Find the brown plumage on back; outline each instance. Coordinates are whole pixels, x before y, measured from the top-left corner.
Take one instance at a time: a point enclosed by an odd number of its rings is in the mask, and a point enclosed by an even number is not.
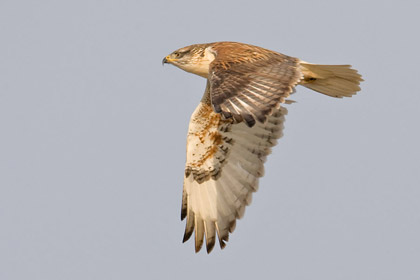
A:
[[[289,96],[292,91],[294,86],[301,80],[302,75],[298,68],[298,59],[290,57],[258,47],[235,43],[215,43],[211,48],[218,54],[210,65],[208,80],[210,84],[211,99],[215,112],[220,113],[226,118],[232,118],[238,122],[245,121],[248,126],[253,126],[256,120],[261,122],[265,122],[266,118],[277,105],[284,102],[285,98]]]
[[[216,43],[192,45],[178,50],[163,58],[163,63],[170,63],[188,72],[194,73],[207,79],[207,85],[203,98],[191,118],[187,141],[187,161],[185,170],[181,217],[187,219],[184,237],[184,243],[195,232],[195,251],[200,251],[205,235],[207,252],[213,249],[217,234],[221,248],[225,247],[229,234],[235,229],[236,219],[243,217],[245,208],[251,201],[252,193],[258,189],[258,178],[264,174],[263,163],[278,139],[282,134],[284,118],[288,111],[279,105],[286,102],[297,83],[332,97],[350,97],[360,90],[359,84],[362,78],[350,65],[322,65],[312,64],[272,51],[260,47],[234,42],[216,42]]]

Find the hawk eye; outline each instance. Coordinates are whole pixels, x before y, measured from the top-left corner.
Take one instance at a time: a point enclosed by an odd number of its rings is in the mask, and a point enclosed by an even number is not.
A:
[[[177,51],[173,53],[173,56],[176,58],[180,58],[185,56],[185,54],[189,51]]]

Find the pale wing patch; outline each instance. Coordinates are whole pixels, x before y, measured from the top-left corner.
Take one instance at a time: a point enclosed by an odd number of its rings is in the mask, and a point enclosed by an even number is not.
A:
[[[186,172],[185,171],[182,210],[181,215],[182,219],[187,218],[184,241],[188,240],[195,231],[195,248],[197,252],[201,249],[205,237],[206,241],[207,253],[213,249],[217,234],[220,246],[224,248],[229,236],[229,232],[233,232],[237,219],[243,216],[246,205],[250,204],[252,195],[258,188],[258,180],[264,173],[264,164],[266,157],[271,151],[271,147],[275,145],[277,140],[282,134],[284,116],[288,113],[285,108],[276,109],[274,113],[268,117],[265,123],[258,122],[253,128],[249,127],[244,123],[232,123],[232,120],[221,120],[220,115],[213,112],[210,105],[201,102],[191,118],[188,137]]]

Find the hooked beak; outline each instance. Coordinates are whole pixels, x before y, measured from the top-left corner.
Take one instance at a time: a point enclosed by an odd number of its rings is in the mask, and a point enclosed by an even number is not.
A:
[[[172,62],[177,60],[179,59],[171,58],[170,55],[166,56],[162,61],[162,65],[166,63],[172,63]]]

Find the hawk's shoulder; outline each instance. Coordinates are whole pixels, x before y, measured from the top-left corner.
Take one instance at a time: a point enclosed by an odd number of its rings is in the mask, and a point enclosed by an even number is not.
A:
[[[238,122],[244,122],[249,126],[254,126],[256,121],[264,122],[271,113],[273,109],[278,107],[293,91],[296,84],[298,84],[302,76],[299,65],[299,59],[291,57],[259,47],[240,43],[226,42],[214,43],[211,47],[215,53],[215,59],[211,62],[208,77],[210,88],[211,103],[216,113],[220,113],[226,118],[231,118]]]

